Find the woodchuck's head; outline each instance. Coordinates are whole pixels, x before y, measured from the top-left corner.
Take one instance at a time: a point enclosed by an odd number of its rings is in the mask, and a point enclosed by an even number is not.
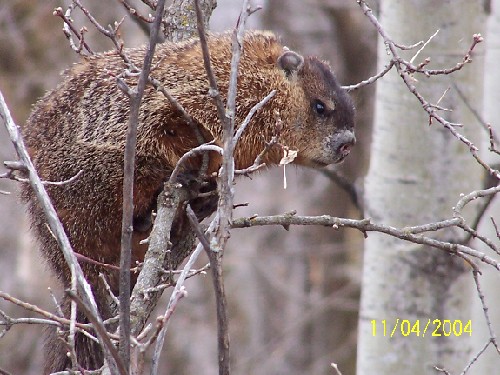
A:
[[[354,122],[355,112],[353,103],[349,95],[338,83],[328,64],[314,57],[303,57],[295,52],[287,50],[278,58],[278,66],[285,71],[286,76],[301,87],[304,95],[304,103],[301,107],[303,111],[291,129],[294,133],[294,145],[298,150],[298,155],[295,163],[315,167],[321,167],[342,162],[346,158],[356,141],[354,133]]]

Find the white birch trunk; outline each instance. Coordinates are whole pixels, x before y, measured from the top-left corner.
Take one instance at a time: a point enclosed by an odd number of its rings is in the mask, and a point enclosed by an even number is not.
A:
[[[432,337],[434,319],[467,322],[471,317],[472,279],[463,262],[440,251],[401,241],[384,235],[369,234],[366,243],[358,344],[358,375],[375,374],[435,374],[434,365],[443,366],[452,373],[459,373],[467,362],[471,351],[471,339],[468,335],[459,337]],[[437,221],[450,216],[460,193],[466,193],[480,187],[482,172],[470,155],[468,149],[437,123],[429,125],[427,117],[414,96],[410,93],[396,73],[392,73],[378,82],[371,164],[365,185],[367,216],[380,223],[401,227]],[[450,67],[455,65],[469,48],[474,33],[481,32],[484,21],[482,0],[435,1],[431,0],[406,1],[382,1],[380,19],[387,32],[399,43],[408,44],[427,39],[439,29],[439,33],[426,48],[419,58],[431,57],[433,68]],[[418,75],[418,90],[431,102],[435,103],[454,81],[476,107],[481,109],[482,97],[482,57],[475,56],[473,64],[452,76],[426,78]],[[480,131],[471,114],[452,88],[439,104],[454,110],[446,115],[450,121],[464,123],[465,127],[459,130],[477,144]],[[379,41],[379,69],[388,62],[385,46]],[[440,238],[458,240],[457,232],[440,233]],[[413,328],[416,321],[420,323],[420,332],[408,332],[407,321]],[[430,323],[424,338],[421,336],[429,319]],[[383,320],[387,323],[384,336]],[[416,52],[411,50],[406,56],[411,56]]]
[[[500,0],[491,0],[491,12],[488,22],[488,28],[486,36],[486,41],[484,103],[484,120],[491,124],[496,135],[500,137],[500,70],[497,65],[500,58]],[[500,334],[500,302],[498,298],[498,292],[500,276],[497,271],[488,267],[482,267],[480,280],[493,329],[497,336]],[[475,309],[473,317],[475,323],[474,336],[474,350],[477,351],[482,348],[490,337],[483,310],[480,300],[476,297],[474,301]],[[500,356],[491,345],[485,353],[471,369],[470,375],[497,374],[500,367]],[[496,232],[489,217],[494,218],[498,225],[500,221],[500,198],[496,197],[485,214],[479,229],[480,233],[491,239],[496,243]],[[486,150],[483,155],[485,161],[499,164],[498,156]],[[492,250],[482,245],[479,249],[491,256],[495,255]]]

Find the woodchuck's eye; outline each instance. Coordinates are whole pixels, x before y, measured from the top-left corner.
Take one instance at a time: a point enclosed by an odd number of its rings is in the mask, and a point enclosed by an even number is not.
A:
[[[322,115],[325,113],[325,104],[321,101],[316,99],[313,105],[314,109],[315,110],[317,114]]]

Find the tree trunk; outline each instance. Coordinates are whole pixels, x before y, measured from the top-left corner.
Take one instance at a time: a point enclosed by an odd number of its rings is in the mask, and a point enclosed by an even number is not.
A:
[[[500,71],[497,66],[500,58],[500,13],[500,0],[492,0],[491,5],[491,13],[487,25],[485,67],[484,110],[484,120],[492,126],[497,138],[500,136],[500,89]],[[481,267],[482,276],[479,277],[494,332],[500,332],[500,302],[498,296],[499,275],[497,271],[487,267]],[[475,352],[482,348],[490,338],[490,333],[488,329],[480,299],[476,297],[474,301],[474,310],[473,321],[475,325],[473,337]],[[492,345],[471,369],[470,375],[494,374],[499,371],[500,357]],[[493,217],[498,226],[500,222],[500,199],[496,197],[485,214],[479,229],[480,233],[493,240],[497,237],[496,231],[489,218]],[[483,157],[485,161],[498,164],[498,156],[488,151],[484,148]],[[478,244],[480,250],[489,255],[494,255],[493,251],[484,245]],[[500,144],[495,144],[498,149]]]
[[[358,374],[435,374],[434,365],[442,366],[452,373],[460,372],[468,361],[471,348],[469,334],[458,337],[431,337],[438,324],[434,319],[466,322],[471,319],[470,300],[473,296],[470,272],[462,260],[437,250],[405,242],[381,234],[369,234],[366,241],[359,330],[358,357]],[[436,221],[452,215],[452,209],[461,194],[480,188],[482,171],[472,158],[467,148],[436,122],[429,126],[429,119],[414,96],[410,93],[395,71],[378,82],[371,163],[365,185],[365,200],[366,216],[379,223],[401,227]],[[440,28],[439,33],[422,52],[415,64],[430,56],[432,68],[453,67],[469,48],[474,33],[480,32],[484,22],[482,1],[460,0],[442,2],[423,0],[419,1],[381,1],[380,20],[387,33],[403,44],[412,44],[420,40],[426,40]],[[472,98],[476,108],[481,109],[482,97],[482,57],[475,55],[473,64],[452,75],[432,77],[415,76],[417,89],[430,102],[435,103],[454,82],[468,98]],[[459,131],[478,145],[480,131],[471,113],[452,88],[439,104],[454,111],[442,114],[450,121],[466,124]],[[385,44],[380,40],[378,65],[381,70],[388,62]],[[455,232],[439,232],[443,239],[459,241]],[[417,51],[413,50],[401,54],[409,58]],[[430,320],[429,326],[424,337],[422,332]],[[417,322],[421,325],[417,333]]]

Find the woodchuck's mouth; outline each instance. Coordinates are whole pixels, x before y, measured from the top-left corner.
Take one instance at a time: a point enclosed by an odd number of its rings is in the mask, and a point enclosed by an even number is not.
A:
[[[341,155],[340,155],[338,159],[336,160],[334,164],[339,164],[343,162],[349,154],[350,153],[345,153]]]
[[[326,163],[322,161],[316,159],[312,159],[311,162],[311,167],[316,168],[324,168],[333,163]]]
[[[324,168],[330,165],[335,164],[339,164],[343,162],[349,154],[349,152],[348,152],[336,156],[333,160],[329,162],[325,162],[317,159],[313,159],[309,162],[313,168]]]
[[[311,167],[316,168],[323,168],[333,164],[339,164],[343,162],[347,157],[350,153],[349,150],[347,150],[339,154],[335,155],[335,157],[325,162],[325,160],[314,159],[310,159],[309,163]]]

